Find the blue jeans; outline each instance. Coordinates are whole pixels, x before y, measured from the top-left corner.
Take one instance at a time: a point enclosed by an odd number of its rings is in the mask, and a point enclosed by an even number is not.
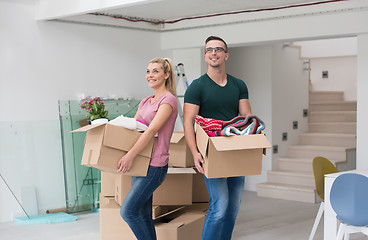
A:
[[[161,185],[165,178],[168,170],[167,164],[165,167],[159,167],[149,166],[147,176],[143,177],[132,177],[132,182],[131,188],[126,197],[121,207],[120,213],[122,217],[127,223],[135,235],[138,240],[156,240],[156,234],[155,229],[152,218],[152,200],[153,192]]]
[[[242,196],[244,190],[245,176],[238,177],[216,178],[209,179],[204,176],[210,199],[209,203],[210,207],[206,217],[202,234],[202,240],[230,240],[231,238],[237,216],[240,208]]]

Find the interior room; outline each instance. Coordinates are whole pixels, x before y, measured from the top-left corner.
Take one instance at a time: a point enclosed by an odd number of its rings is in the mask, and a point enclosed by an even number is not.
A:
[[[226,63],[226,72],[245,81],[248,87],[252,112],[265,122],[265,134],[271,145],[263,156],[260,174],[247,176],[242,203],[232,239],[305,239],[309,237],[321,202],[315,187],[312,163],[313,158],[324,154],[333,161],[339,171],[351,170],[364,171],[368,169],[368,153],[364,151],[364,145],[368,143],[367,128],[368,115],[365,110],[368,72],[368,0],[317,1],[297,0],[259,1],[241,0],[221,1],[135,0],[97,1],[75,0],[0,0],[0,98],[3,102],[0,121],[0,237],[4,239],[100,239],[100,211],[101,171],[80,165],[85,135],[70,132],[80,127],[86,113],[79,105],[88,98],[101,97],[108,107],[110,118],[123,114],[133,118],[138,102],[152,93],[145,80],[147,62],[156,57],[169,57],[174,65],[183,64],[188,84],[208,70],[204,57],[204,41],[209,35],[220,36],[227,42],[230,56]],[[350,139],[348,143],[338,143],[339,147],[325,146],[327,140],[316,133],[318,119],[325,113],[319,113],[311,97],[321,93],[337,93],[346,109],[327,114],[329,119],[343,118],[344,124],[337,124],[337,134],[328,137]],[[35,215],[57,212],[68,212],[79,217],[76,222],[31,225],[27,226],[16,224],[15,219],[26,216],[25,212]],[[313,239],[332,239],[338,228],[335,222],[329,223],[323,216]],[[178,82],[177,87],[178,100],[182,108],[185,86]],[[179,116],[174,127],[176,131],[183,131],[183,124]],[[353,233],[349,239],[367,239],[363,233]],[[312,135],[318,135],[310,144],[306,141]],[[322,123],[320,132],[328,132]],[[334,214],[328,217],[337,220]]]

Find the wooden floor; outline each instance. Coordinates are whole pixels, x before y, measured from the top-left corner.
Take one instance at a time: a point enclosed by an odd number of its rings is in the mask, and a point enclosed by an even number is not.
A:
[[[257,197],[256,192],[245,192],[243,198],[242,205],[233,234],[233,240],[301,240],[308,239],[316,214],[318,210],[319,204],[313,204],[290,201],[261,198]],[[7,240],[21,239],[32,240],[99,240],[99,213],[85,213],[83,214],[78,214],[78,221],[74,222],[53,224],[20,226],[14,223],[4,223],[0,224],[0,240]],[[323,240],[323,219],[322,219],[314,239],[319,240]],[[368,239],[364,234],[357,233],[351,235],[350,240]]]

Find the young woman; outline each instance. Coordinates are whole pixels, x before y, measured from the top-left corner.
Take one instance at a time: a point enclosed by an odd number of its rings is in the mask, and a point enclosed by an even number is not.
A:
[[[126,221],[138,240],[156,240],[156,234],[152,218],[152,200],[153,192],[159,187],[166,177],[168,167],[169,153],[168,153],[170,141],[178,112],[175,81],[173,69],[172,65],[169,59],[155,58],[149,62],[147,69],[146,78],[149,87],[153,89],[155,95],[144,98],[139,105],[135,118],[140,121],[146,124],[148,128],[141,136],[129,152],[118,161],[118,172],[128,172],[136,155],[140,153],[153,137],[158,133],[158,137],[154,139],[154,150],[152,154],[148,171],[146,177],[132,177],[132,183],[131,188],[124,201],[121,208],[121,216]]]

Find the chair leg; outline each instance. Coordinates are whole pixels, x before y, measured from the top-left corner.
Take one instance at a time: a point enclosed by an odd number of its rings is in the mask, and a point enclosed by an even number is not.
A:
[[[314,236],[320,221],[322,215],[324,211],[324,202],[321,202],[317,215],[315,219],[315,220],[312,230],[310,234],[309,240],[313,240]]]
[[[361,232],[366,235],[368,236],[368,227],[362,227]]]
[[[340,223],[339,229],[338,232],[336,239],[337,240],[342,240],[345,232],[346,225],[344,223]]]
[[[344,240],[349,240],[350,234],[348,231],[345,231],[344,238]]]

